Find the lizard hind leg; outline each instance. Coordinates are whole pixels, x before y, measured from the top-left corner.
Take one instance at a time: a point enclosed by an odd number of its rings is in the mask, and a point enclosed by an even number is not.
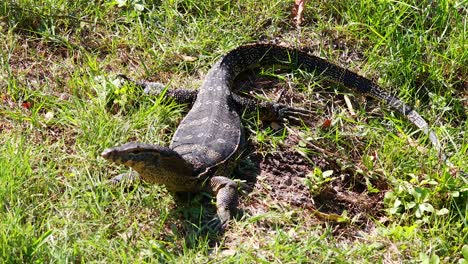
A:
[[[237,183],[230,179],[226,177],[220,176],[216,176],[211,178],[209,183],[212,193],[216,195],[217,215],[221,223],[221,230],[224,230],[228,222],[233,216],[236,213],[238,204],[238,198]]]

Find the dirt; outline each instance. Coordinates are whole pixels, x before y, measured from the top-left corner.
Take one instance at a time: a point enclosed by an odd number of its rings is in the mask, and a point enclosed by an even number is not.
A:
[[[313,150],[318,154],[307,154],[301,153],[296,149],[301,140],[294,126],[289,126],[291,130],[285,140],[276,150],[263,155],[258,152],[258,146],[251,146],[252,154],[247,158],[251,163],[256,164],[256,177],[239,177],[250,183],[250,193],[242,198],[240,205],[241,209],[255,215],[268,212],[275,208],[303,209],[310,215],[308,224],[313,225],[329,222],[336,224],[334,231],[337,235],[346,236],[351,236],[362,230],[369,230],[374,227],[373,220],[383,217],[383,197],[388,188],[386,181],[382,179],[366,179],[364,175],[355,172],[360,166],[362,157],[359,149],[362,145],[359,138],[352,138],[354,149],[349,149],[348,154],[344,157],[337,152],[333,143],[311,142],[321,147]],[[252,72],[245,76],[241,76],[236,85],[242,91],[252,94],[261,94],[281,103],[312,110],[315,114],[303,121],[312,129],[323,125],[325,120],[332,117],[330,103],[338,105],[345,105],[343,96],[328,92],[317,94],[313,101],[290,84],[272,77],[259,76],[257,72]],[[311,181],[312,186],[316,186],[311,178],[314,168],[323,171],[333,170],[331,181],[320,185],[319,190],[311,190],[306,183],[307,180]],[[344,215],[353,224],[345,224],[325,217]],[[338,157],[355,166],[351,168],[343,169],[337,162]],[[367,181],[380,191],[376,193],[368,192]],[[323,153],[319,152],[323,146]],[[281,124],[279,129],[284,129]],[[318,216],[317,212],[323,213]]]
[[[341,235],[350,235],[360,230],[366,230],[373,227],[368,225],[371,219],[376,219],[383,216],[383,197],[386,190],[386,184],[373,182],[373,186],[382,187],[378,193],[369,193],[366,186],[362,182],[366,181],[359,175],[353,175],[346,171],[340,171],[338,165],[318,155],[309,156],[307,159],[289,146],[295,146],[293,137],[287,138],[287,143],[283,145],[275,152],[262,157],[254,154],[250,159],[258,159],[259,173],[252,187],[252,191],[241,203],[241,208],[253,215],[264,213],[276,207],[287,207],[293,209],[303,209],[310,214],[310,221],[316,224],[328,222],[334,222],[338,227],[336,231]],[[332,178],[331,182],[323,184],[323,188],[318,192],[314,192],[304,183],[313,171],[315,166],[323,171],[332,170],[336,173]],[[341,221],[335,220],[330,221],[323,216],[344,215],[353,221],[351,225],[343,225]],[[317,211],[324,215],[316,215]]]

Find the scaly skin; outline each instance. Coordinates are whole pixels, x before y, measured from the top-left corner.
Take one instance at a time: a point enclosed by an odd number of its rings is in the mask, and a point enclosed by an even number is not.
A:
[[[103,158],[120,165],[125,165],[134,169],[138,174],[142,180],[152,183],[165,185],[168,190],[172,192],[195,192],[206,191],[211,193],[217,197],[217,214],[220,221],[219,227],[222,231],[237,208],[238,201],[237,184],[230,179],[222,176],[215,176],[210,178],[200,177],[194,172],[192,164],[188,163],[176,152],[169,148],[147,144],[131,142],[117,147],[107,149],[101,154]],[[115,180],[121,180],[122,175],[118,175]],[[208,179],[208,183],[204,182]]]
[[[217,213],[224,227],[234,212],[238,202],[237,186],[233,181],[223,176],[216,176],[216,168],[229,160],[240,147],[242,138],[242,129],[239,114],[242,109],[251,109],[260,106],[260,117],[294,117],[308,112],[282,105],[269,103],[260,103],[231,94],[233,81],[238,74],[247,69],[260,65],[282,64],[312,72],[316,71],[356,92],[363,93],[382,100],[429,136],[432,143],[444,161],[446,160],[436,136],[422,117],[399,99],[391,95],[372,81],[320,58],[298,50],[269,44],[252,44],[238,47],[224,56],[211,68],[198,92],[170,90],[166,93],[179,101],[193,104],[191,109],[180,124],[168,148],[146,144],[131,143],[105,150],[102,155],[107,160],[131,167],[140,174],[141,178],[147,181],[165,185],[169,191],[180,192],[194,192],[208,190],[217,196]],[[149,90],[154,83],[136,82]]]

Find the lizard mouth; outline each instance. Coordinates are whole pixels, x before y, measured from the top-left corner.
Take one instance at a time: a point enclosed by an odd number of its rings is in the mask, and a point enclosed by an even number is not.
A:
[[[107,160],[112,161],[116,161],[116,154],[115,156],[116,151],[114,149],[110,148],[109,149],[105,149],[101,154],[102,157]]]
[[[101,154],[102,157],[107,160],[116,164],[121,165],[126,165],[130,166],[133,165],[133,162],[139,160],[134,157],[135,155],[136,154],[119,151],[119,149],[113,148],[108,148],[110,149],[105,149]]]

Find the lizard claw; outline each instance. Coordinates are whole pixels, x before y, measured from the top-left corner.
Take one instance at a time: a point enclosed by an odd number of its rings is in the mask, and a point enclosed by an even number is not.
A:
[[[296,122],[300,122],[302,117],[308,117],[312,115],[313,113],[312,111],[300,108],[291,107],[283,104],[274,104],[273,108],[274,107],[276,111],[279,118],[285,120],[283,119]]]
[[[228,221],[223,221],[218,217],[214,217],[213,219],[209,221],[206,225],[207,228],[216,232],[223,233],[226,229],[228,225]]]
[[[163,84],[158,82],[138,82],[138,84],[142,86],[144,89],[144,93],[148,95],[159,95],[166,87],[167,86]]]
[[[151,82],[142,80],[136,81],[124,74],[117,74],[116,77],[121,78],[127,82],[142,88],[144,93],[148,95],[159,95],[166,87],[167,86],[163,84],[158,82]]]
[[[131,78],[124,74],[117,74],[116,77],[119,78],[120,78],[128,82],[134,82]]]
[[[116,185],[123,182],[132,182],[136,181],[139,177],[139,176],[136,172],[132,171],[129,172],[120,174],[116,176],[109,180],[108,181],[109,184],[112,185]]]

